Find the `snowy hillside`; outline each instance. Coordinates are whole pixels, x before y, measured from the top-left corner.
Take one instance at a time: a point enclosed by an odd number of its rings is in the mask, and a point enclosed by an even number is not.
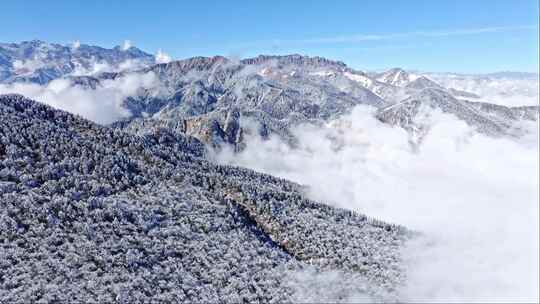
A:
[[[343,300],[351,294],[374,300],[396,300],[395,288],[404,282],[399,253],[409,233],[402,227],[383,223],[360,214],[307,200],[298,184],[246,169],[212,164],[204,159],[202,147],[198,141],[164,129],[154,129],[143,136],[134,136],[119,130],[100,126],[78,117],[15,95],[2,95],[0,99],[0,237],[0,273],[7,274],[0,281],[0,302],[73,301],[95,302],[161,300],[200,302],[288,302],[303,299],[306,291],[312,296],[323,292],[309,284],[333,276],[339,278],[324,295],[329,301]]]

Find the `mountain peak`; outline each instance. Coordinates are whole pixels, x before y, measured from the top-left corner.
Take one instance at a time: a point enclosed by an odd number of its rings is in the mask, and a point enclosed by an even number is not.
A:
[[[149,68],[151,70],[156,68],[159,69],[165,68],[168,69],[178,69],[182,71],[194,70],[198,70],[200,71],[208,69],[214,66],[214,65],[229,62],[230,60],[225,57],[218,55],[210,57],[198,56],[185,59],[172,61],[167,63],[161,63]]]
[[[405,85],[407,88],[411,88],[421,90],[429,88],[433,88],[441,90],[445,89],[440,85],[434,81],[430,79],[425,76],[419,76],[419,77],[411,81]]]
[[[346,64],[340,61],[331,60],[326,58],[317,56],[311,57],[306,55],[294,54],[288,55],[260,55],[256,57],[252,58],[247,58],[240,61],[244,64],[255,65],[260,64],[272,61],[276,61],[281,64],[294,64],[298,65],[319,66],[333,66],[338,67],[343,69],[347,69]]]
[[[405,70],[399,67],[395,67],[390,69],[385,73],[408,73]]]
[[[376,78],[378,81],[382,82],[396,86],[402,87],[407,85],[409,83],[414,80],[414,77],[404,70],[400,68],[393,68],[389,70],[378,75]]]

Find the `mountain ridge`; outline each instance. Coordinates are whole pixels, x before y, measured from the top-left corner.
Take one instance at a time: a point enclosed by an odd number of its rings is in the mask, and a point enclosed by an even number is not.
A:
[[[117,80],[130,76],[137,77],[143,74],[152,74],[156,79],[156,86],[142,89],[126,97],[122,105],[131,113],[130,122],[114,124],[119,127],[139,133],[144,132],[142,126],[168,126],[174,128],[174,132],[182,132],[198,138],[213,147],[218,147],[224,144],[233,145],[237,151],[244,147],[243,140],[248,131],[241,122],[251,121],[258,125],[256,132],[265,139],[274,133],[294,145],[295,139],[290,131],[294,126],[304,123],[324,123],[348,112],[357,105],[366,105],[381,109],[391,107],[421,93],[424,89],[435,88],[452,96],[452,102],[463,108],[452,113],[477,111],[481,112],[491,107],[485,106],[469,107],[469,101],[480,101],[479,95],[438,84],[429,74],[410,73],[400,68],[394,68],[382,73],[371,74],[350,68],[343,62],[316,56],[312,57],[298,54],[284,55],[260,55],[252,58],[236,59],[219,56],[205,57],[201,56],[155,64],[153,56],[131,47],[132,56],[146,58],[143,65],[129,69],[104,71],[88,75],[73,75],[73,66],[69,62],[66,72],[39,72],[37,76],[25,76],[10,78],[6,82],[35,82],[39,84],[59,77],[68,80],[71,85],[90,90],[99,90],[103,81]],[[478,121],[468,119],[467,123],[483,130],[499,130],[485,133],[491,135],[509,135],[514,121],[524,118],[531,120],[537,119],[529,115],[507,115],[502,113],[515,111],[509,108],[503,110],[491,111],[489,115],[477,115]],[[382,121],[402,127],[401,118],[387,117],[398,112],[391,111],[381,116]],[[42,47],[47,49],[50,44],[41,41],[23,42],[31,45],[33,49]],[[110,50],[99,48],[108,52],[123,52],[123,48],[118,46]],[[85,49],[87,45],[78,45],[77,49]],[[484,122],[491,127],[481,127]],[[75,48],[58,45],[62,48]]]
[[[360,71],[352,70],[342,63],[299,55],[263,56],[237,61],[233,61],[221,56],[192,58],[149,67],[141,72],[155,72],[170,92],[174,92],[171,97],[153,98],[147,101],[133,99],[127,104],[128,108],[136,109],[135,118],[143,111],[153,116],[142,120],[160,120],[183,121],[185,131],[216,147],[223,143],[231,144],[242,149],[242,127],[234,129],[233,134],[225,131],[226,120],[232,110],[238,112],[235,124],[239,125],[240,117],[253,117],[261,126],[260,134],[265,137],[274,132],[294,144],[294,140],[287,130],[299,123],[315,123],[327,121],[348,112],[356,105],[362,104],[376,107],[382,112],[424,92],[430,92],[443,99],[448,99],[453,105],[447,104],[443,111],[454,115],[486,134],[492,136],[519,136],[520,132],[515,132],[514,123],[522,119],[537,120],[533,114],[522,115],[502,113],[521,111],[509,107],[489,113],[483,113],[489,106],[471,107],[467,98],[477,98],[475,94],[442,86],[424,75],[406,76],[407,82],[403,81],[397,86],[377,80]],[[385,114],[377,114],[381,121],[412,130],[401,122],[402,118],[390,118],[389,115],[399,115],[394,111],[389,111]],[[187,125],[191,125],[191,121],[197,121],[199,131],[189,131]],[[406,72],[400,69],[392,69],[392,74],[401,75]],[[136,118],[132,124],[148,124]],[[327,104],[320,104],[324,97],[331,99]],[[143,104],[148,102],[155,109],[151,110]],[[283,101],[288,110],[279,110]],[[389,101],[388,96],[404,96]],[[141,126],[134,126],[133,130],[140,130]],[[534,112],[534,107],[526,109]],[[415,120],[411,116],[406,120]],[[393,82],[393,78],[385,81]],[[461,113],[471,113],[465,116]]]
[[[171,300],[205,302],[218,300],[237,301],[297,301],[296,284],[307,284],[294,278],[294,273],[339,271],[341,279],[332,293],[338,300],[345,291],[369,295],[374,300],[395,300],[397,287],[403,283],[404,276],[399,251],[411,234],[403,227],[384,223],[353,212],[314,202],[305,198],[300,185],[278,178],[241,168],[212,164],[200,156],[196,141],[160,128],[141,136],[96,124],[76,116],[27,99],[19,95],[0,95],[0,196],[3,206],[0,210],[1,269],[10,275],[0,282],[0,301],[96,301]]]

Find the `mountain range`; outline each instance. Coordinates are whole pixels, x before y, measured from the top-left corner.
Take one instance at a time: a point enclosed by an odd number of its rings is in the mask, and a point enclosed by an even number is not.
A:
[[[215,146],[224,142],[241,148],[243,128],[240,123],[242,119],[256,122],[259,135],[264,137],[274,133],[294,143],[294,138],[289,132],[292,126],[304,123],[322,123],[337,118],[358,105],[368,105],[378,109],[377,117],[384,122],[400,126],[411,132],[429,129],[419,112],[429,115],[433,110],[451,114],[465,121],[480,132],[492,136],[503,136],[520,137],[525,131],[519,126],[523,120],[538,120],[538,106],[509,107],[477,101],[474,93],[444,87],[425,76],[415,76],[397,68],[374,77],[362,72],[351,69],[342,63],[321,58],[291,55],[287,56],[261,56],[236,62],[223,57],[195,58],[152,66],[141,70],[127,73],[151,73],[156,74],[160,85],[125,99],[125,105],[133,115],[129,122],[121,125],[134,130],[141,130],[140,125],[158,124],[171,126],[183,133],[194,136]],[[122,77],[126,72],[102,75],[91,80],[97,86],[102,79]]]
[[[74,74],[86,74],[114,70],[140,67],[154,63],[155,57],[134,47],[125,47],[117,46],[111,49],[88,45],[77,42],[68,46],[36,40],[17,43],[0,43],[0,82],[8,83],[19,82],[27,82],[45,84],[55,79]]]
[[[295,137],[290,133],[291,127],[304,123],[323,123],[336,118],[358,105],[368,105],[378,109],[377,117],[384,122],[403,127],[411,133],[411,138],[420,139],[429,128],[426,118],[432,110],[454,115],[483,133],[493,136],[521,136],[525,132],[520,126],[522,120],[537,120],[538,106],[514,107],[488,104],[473,93],[443,86],[427,76],[396,68],[380,73],[368,73],[349,68],[345,63],[324,58],[298,55],[274,56],[261,56],[240,60],[234,60],[219,56],[211,57],[197,57],[155,65],[155,57],[133,47],[106,49],[89,45],[64,46],[37,41],[15,44],[0,44],[0,68],[4,75],[0,83],[31,82],[42,84],[57,78],[68,79],[72,85],[89,90],[98,90],[104,81],[115,80],[131,76],[152,75],[158,79],[152,87],[137,90],[122,102],[131,115],[128,120],[117,122],[115,126],[140,133],[153,125],[170,128],[176,132],[194,137],[216,148],[225,143],[242,150],[245,133],[256,132],[263,137],[276,134],[294,145]],[[32,61],[47,62],[32,69],[20,69]],[[101,72],[91,67],[100,63],[106,65],[109,69]],[[243,127],[247,123],[255,127],[249,128]]]

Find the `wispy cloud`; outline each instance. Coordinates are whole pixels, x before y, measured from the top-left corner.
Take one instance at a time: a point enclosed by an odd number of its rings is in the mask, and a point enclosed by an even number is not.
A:
[[[533,25],[519,25],[517,26],[498,26],[474,28],[449,29],[441,30],[414,31],[410,32],[392,33],[383,33],[379,34],[371,33],[361,33],[350,35],[340,35],[332,36],[290,40],[283,40],[277,39],[265,41],[255,41],[236,45],[241,47],[258,46],[268,44],[275,46],[292,45],[306,45],[341,44],[350,44],[367,42],[372,41],[388,41],[406,38],[438,38],[456,36],[460,36],[477,35],[491,33],[497,33],[521,31],[537,30],[539,26]]]
[[[403,36],[434,37],[459,36],[469,35],[473,35],[487,33],[510,32],[519,31],[539,29],[536,25],[525,25],[523,26],[499,27],[470,28],[468,29],[442,30],[444,31],[425,31],[413,32],[401,34]]]
[[[306,43],[312,43],[316,44],[333,43],[356,42],[368,41],[381,40],[385,39],[385,35],[363,34],[357,34],[355,35],[345,35],[330,37],[315,38],[299,40],[295,42]]]
[[[376,34],[365,34],[345,35],[297,40],[298,43],[315,44],[338,43],[352,43],[368,41],[372,41],[389,40],[401,38],[424,37],[432,37],[434,38],[439,37],[458,36],[475,35],[487,33],[493,33],[508,32],[530,30],[537,29],[537,26],[529,25],[524,26],[500,27],[486,27],[478,28],[458,29],[427,31],[419,31],[398,33]]]

